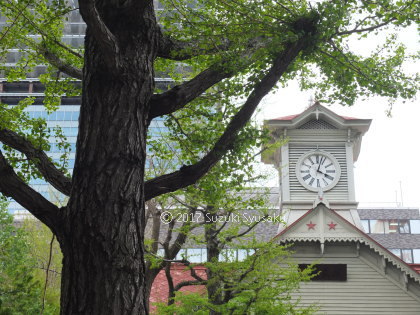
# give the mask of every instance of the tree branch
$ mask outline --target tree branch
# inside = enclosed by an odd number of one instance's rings
[[[67,177],[58,169],[55,166],[48,157],[43,150],[38,149],[29,141],[22,136],[8,129],[0,129],[0,141],[6,145],[25,154],[28,159],[32,161],[43,176],[51,185],[59,191],[68,196],[70,195],[71,188],[72,186],[71,179]]]
[[[105,24],[100,15],[95,5],[95,0],[83,0],[79,2],[79,11],[82,16],[88,27],[87,32],[91,31],[93,35],[96,39],[97,44],[101,47],[104,53],[103,56],[113,71],[119,68],[120,64],[118,59],[119,47],[117,39],[108,28]]]
[[[171,273],[171,264],[167,263],[165,267],[165,274],[167,279],[168,287],[168,305],[172,305],[174,302],[175,295],[174,292],[174,286],[173,279]]]
[[[184,221],[172,246],[168,246],[167,253],[168,258],[172,259],[176,257],[182,247],[185,243],[187,239],[188,233],[189,232],[191,232],[193,228],[191,225],[192,225],[190,221],[186,220],[187,221]],[[192,215],[194,215],[197,210],[197,209],[192,208],[194,209],[190,209],[188,213],[188,218]],[[184,230],[188,229],[188,232]]]
[[[83,74],[82,70],[76,67],[75,67],[61,59],[56,55],[50,51],[46,48],[40,45],[37,45],[37,49],[39,53],[43,55],[46,60],[52,65],[62,72],[74,78],[81,80],[83,79]]]
[[[176,111],[176,110],[180,109],[203,93],[212,86],[226,78],[230,77],[234,74],[233,70],[224,69],[219,65],[213,65],[199,74],[191,80],[176,86],[169,90],[161,94],[157,94],[153,95],[150,101],[149,121],[156,117],[166,115]]]
[[[173,291],[175,292],[179,290],[183,287],[185,286],[198,285],[205,285],[207,284],[207,280],[186,280],[179,283],[174,287]]]
[[[4,195],[12,198],[29,211],[38,219],[49,227],[54,233],[56,230],[59,208],[50,202],[37,192],[26,184],[23,180],[18,177],[13,169],[0,151],[0,192]]]
[[[253,91],[237,114],[233,118],[227,127],[224,133],[216,143],[212,150],[207,153],[200,161],[193,165],[181,167],[179,171],[168,174],[149,180],[145,184],[145,189],[146,201],[154,197],[186,187],[194,183],[207,173],[223,156],[233,145],[237,138],[240,130],[247,124],[261,100],[275,85],[279,79],[302,50],[305,46],[306,37],[302,37],[297,41],[286,46],[283,52],[276,57],[271,68],[261,81],[257,83]]]
[[[161,224],[160,216],[161,212],[158,209],[156,200],[150,200],[146,203],[147,205],[148,212],[146,216],[146,220],[148,219],[149,215],[152,215],[152,220],[151,225],[152,223],[151,239],[153,242],[151,248],[151,253],[156,254],[158,250],[159,239],[159,235]],[[146,222],[146,227],[147,225],[147,220]]]
[[[196,285],[205,285],[208,281],[204,279],[197,275],[197,274],[194,268],[188,260],[183,260],[179,262],[183,264],[190,270],[190,275],[196,280],[188,280],[182,281],[177,284],[172,288],[173,292],[180,290],[181,288],[185,286]]]
[[[255,222],[242,232],[236,235],[232,235],[228,237],[226,237],[226,243],[232,241],[234,239],[239,238],[247,234],[255,228],[261,221],[256,221],[258,222]],[[268,215],[264,215],[262,219],[264,219],[268,217]]]
[[[161,35],[159,40],[158,47],[157,57],[179,61],[190,59],[197,56],[217,53],[218,52],[227,50],[232,44],[227,40],[218,45],[210,48],[203,48],[196,42],[186,42],[173,39],[165,35],[161,31]]]
[[[169,221],[167,233],[164,243],[162,245],[165,251],[165,257],[171,259],[175,258],[169,255],[169,251],[170,243],[171,242],[173,229],[175,225],[175,220]]]
[[[369,32],[376,29],[380,28],[387,25],[396,20],[398,19],[394,17],[382,23],[365,28],[360,29],[358,28],[357,27],[351,30],[344,31],[340,32],[338,32],[335,34],[340,36],[343,35],[347,35],[355,33]]]
[[[150,101],[149,121],[156,117],[169,114],[177,110],[182,108],[191,101],[203,93],[212,86],[226,78],[230,77],[241,70],[240,66],[233,69],[230,67],[224,67],[227,60],[211,66],[189,81],[176,86],[169,90],[161,94],[157,94],[153,95]],[[264,46],[265,44],[259,37],[250,43],[248,49],[240,58],[248,58],[255,50]]]

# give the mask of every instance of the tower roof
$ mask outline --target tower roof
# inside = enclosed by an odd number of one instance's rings
[[[312,119],[316,119],[317,120],[321,119],[326,121],[331,124],[335,127],[339,129],[344,129],[351,128],[359,131],[364,134],[369,128],[372,120],[370,119],[363,119],[352,117],[339,115],[327,108],[323,106],[318,102],[315,102],[314,104],[299,114],[295,114],[286,116],[279,117],[271,119],[265,121],[266,124],[270,126],[282,127],[288,129],[294,129],[299,127],[299,126]]]
[[[264,123],[267,128],[272,131],[273,137],[279,137],[287,135],[287,130],[306,129],[311,129],[313,128],[305,124],[322,125],[330,129],[346,130],[350,136],[350,132],[354,141],[354,152],[353,156],[355,161],[357,160],[360,150],[362,136],[368,131],[372,120],[339,115],[327,108],[323,106],[319,102],[315,102],[314,104],[299,114],[290,115],[267,120]]]

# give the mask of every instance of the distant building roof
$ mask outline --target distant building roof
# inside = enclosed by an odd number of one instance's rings
[[[413,269],[418,273],[420,274],[420,264],[409,264],[411,267]]]
[[[420,219],[419,209],[415,208],[359,208],[358,211],[360,219]]]

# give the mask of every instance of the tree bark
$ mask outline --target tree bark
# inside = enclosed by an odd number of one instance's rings
[[[63,217],[63,228],[58,236],[64,256],[62,281],[61,314],[148,314],[146,298],[144,250],[143,246],[145,201],[143,188],[147,130],[148,106],[154,87],[153,63],[157,47],[157,26],[151,2],[147,7],[129,9],[116,7],[111,10],[97,5],[96,9],[104,23],[118,40],[118,55],[110,55],[101,42],[101,37],[96,34],[97,28],[88,25],[85,41],[85,61],[83,77],[83,91],[76,160],[73,179],[73,185],[66,213]],[[113,66],[108,63],[113,59],[120,59]]]
[[[205,230],[205,236],[207,252],[207,257],[208,261],[212,262],[219,261],[220,249],[220,244],[217,237],[218,233],[217,231],[217,227],[214,222],[217,222],[217,214],[212,207],[207,207],[206,218],[206,223],[208,226]],[[207,268],[206,271],[207,275],[207,279],[213,279],[207,283],[207,291],[210,302],[215,305],[221,305],[223,300],[222,292],[220,287],[221,283],[213,280],[218,276],[210,269],[212,268]],[[210,315],[220,315],[222,314],[214,310],[210,310]]]
[[[161,224],[160,216],[161,212],[158,208],[156,200],[151,200],[147,202],[149,218],[146,218],[145,222],[146,226],[146,238],[150,238],[153,242],[151,249],[152,254],[157,254],[158,250],[159,239]],[[152,286],[155,279],[164,266],[163,264],[155,267],[157,268],[152,268],[152,263],[149,261],[146,262],[145,287],[145,299],[149,302],[151,291]],[[149,235],[147,235],[147,228],[150,228]],[[151,222],[147,220],[151,220]]]

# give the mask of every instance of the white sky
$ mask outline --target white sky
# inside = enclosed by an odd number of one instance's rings
[[[363,206],[392,207],[401,204],[401,197],[400,182],[401,182],[403,202],[403,207],[420,207],[420,104],[419,100],[404,103],[396,101],[392,113],[392,118],[386,117],[387,100],[378,97],[365,101],[359,101],[352,107],[344,107],[340,105],[329,106],[330,109],[340,115],[373,120],[370,128],[363,138],[361,150],[358,160],[355,164],[355,176],[356,200]],[[307,108],[312,94],[308,92],[301,92],[297,84],[293,83],[287,88],[281,89],[267,97],[262,104],[260,118],[269,119],[299,113]]]

